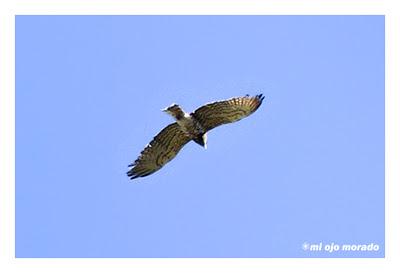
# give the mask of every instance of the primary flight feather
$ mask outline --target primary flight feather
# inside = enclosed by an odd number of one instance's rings
[[[145,148],[137,159],[133,163],[128,166],[132,168],[126,173],[131,179],[148,176],[160,169],[167,163],[174,158],[184,145],[192,140],[198,144],[206,148],[207,138],[206,133],[217,126],[237,121],[248,116],[256,111],[262,103],[264,96],[261,94],[253,97],[248,96],[233,98],[222,101],[213,102],[200,107],[190,114],[184,112],[179,105],[174,104],[162,111],[172,115],[176,121],[163,129]]]

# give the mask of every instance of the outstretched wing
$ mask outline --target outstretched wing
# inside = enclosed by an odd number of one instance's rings
[[[233,98],[227,100],[214,102],[205,105],[195,110],[192,114],[196,120],[200,122],[200,123],[206,132],[220,125],[234,122],[248,116],[257,110],[265,97],[261,94],[254,97],[249,97],[249,96]]]
[[[145,148],[140,155],[129,167],[133,167],[126,174],[132,179],[139,177],[143,177],[151,174],[155,172],[161,168],[167,163],[175,157],[180,150],[186,143],[190,141],[190,138],[182,131],[177,123],[172,123],[163,129]]]

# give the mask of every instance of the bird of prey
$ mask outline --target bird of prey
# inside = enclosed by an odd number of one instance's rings
[[[217,126],[237,121],[248,116],[257,110],[265,97],[261,94],[252,97],[248,96],[232,98],[227,100],[212,102],[200,107],[190,114],[183,111],[178,104],[174,104],[162,110],[174,118],[176,122],[170,124],[161,131],[144,149],[136,160],[127,167],[132,167],[126,174],[132,179],[147,176],[157,171],[176,156],[183,146],[192,140],[205,148],[207,144],[207,137],[206,133]]]

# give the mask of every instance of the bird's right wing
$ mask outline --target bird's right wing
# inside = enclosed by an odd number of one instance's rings
[[[195,118],[201,124],[205,131],[208,131],[220,125],[234,122],[248,116],[257,110],[265,97],[261,94],[253,97],[248,96],[232,98],[227,100],[214,102],[205,105],[195,110],[192,114]]]
[[[161,168],[167,163],[174,158],[184,145],[190,141],[190,138],[181,130],[179,125],[176,122],[169,125],[162,130],[145,148],[140,155],[129,167],[133,167],[126,174],[132,179],[139,177],[143,177],[151,174],[155,172]]]

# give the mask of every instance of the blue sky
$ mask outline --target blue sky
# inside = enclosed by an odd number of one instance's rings
[[[16,16],[16,257],[384,257],[384,16]],[[206,102],[259,92],[267,96],[263,104],[255,114],[239,122],[214,129],[209,133],[207,150],[192,142],[185,146],[177,157],[157,173],[131,182],[126,175],[127,165],[133,161],[148,142],[173,119],[159,110],[175,102],[190,112]],[[304,242],[311,244],[378,244],[379,251],[328,252],[303,250]]]

